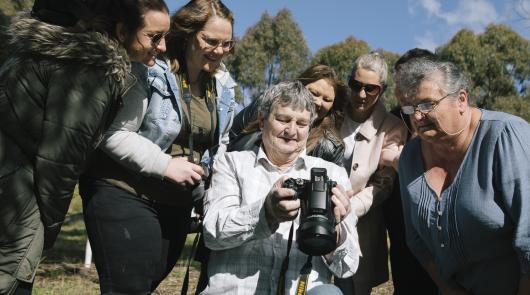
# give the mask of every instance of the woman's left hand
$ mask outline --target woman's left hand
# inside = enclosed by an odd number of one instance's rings
[[[338,185],[332,189],[332,201],[335,206],[334,209],[334,214],[337,224],[343,221],[346,217],[351,211],[350,199],[353,194],[354,193],[346,192],[341,185]]]

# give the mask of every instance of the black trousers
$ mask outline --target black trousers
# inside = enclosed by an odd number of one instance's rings
[[[85,222],[100,282],[101,294],[150,294],[170,272],[176,263],[184,246],[190,223],[191,206],[183,208],[156,203],[139,197],[104,181],[83,177],[80,181],[80,193],[82,197]]]
[[[399,183],[399,179],[396,178],[393,191],[389,198],[383,204],[383,211],[390,242],[390,261],[395,295],[408,294],[430,294],[437,295],[438,291],[436,286],[426,271],[417,260],[411,252],[406,244],[406,240],[404,220]]]
[[[18,285],[13,294],[14,295],[28,295],[32,294],[33,283],[34,282],[30,283],[19,281]]]

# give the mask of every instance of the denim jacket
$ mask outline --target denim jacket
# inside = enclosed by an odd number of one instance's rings
[[[178,135],[182,127],[182,119],[185,115],[183,111],[183,106],[180,100],[180,91],[175,76],[171,71],[167,62],[158,58],[156,64],[149,68],[148,79],[150,85],[151,91],[148,108],[141,126],[138,133],[156,143],[163,150],[167,150]],[[210,152],[214,155],[221,146],[224,150],[229,140],[229,131],[231,127],[235,111],[235,94],[234,87],[237,85],[224,66],[222,64],[215,74],[217,98],[217,116],[218,120],[216,133],[218,136],[216,145],[205,153],[201,161],[204,164],[211,165],[211,161]]]

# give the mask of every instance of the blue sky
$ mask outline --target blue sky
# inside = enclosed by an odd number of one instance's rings
[[[235,13],[235,36],[242,37],[247,29],[258,21],[264,10],[274,16],[279,9],[288,8],[303,32],[310,50],[314,53],[320,48],[342,41],[349,36],[366,41],[372,49],[383,48],[400,54],[413,47],[432,49],[445,43],[460,29],[468,28],[480,34],[489,23],[502,23],[509,26],[525,38],[530,39],[530,0],[325,0],[224,0],[223,2]],[[166,0],[172,12],[187,2],[182,0]]]

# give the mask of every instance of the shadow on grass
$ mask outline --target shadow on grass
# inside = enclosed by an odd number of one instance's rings
[[[77,213],[69,215],[53,248],[44,252],[44,261],[40,264],[74,263],[82,263],[84,258],[86,239],[86,233],[82,213]]]

